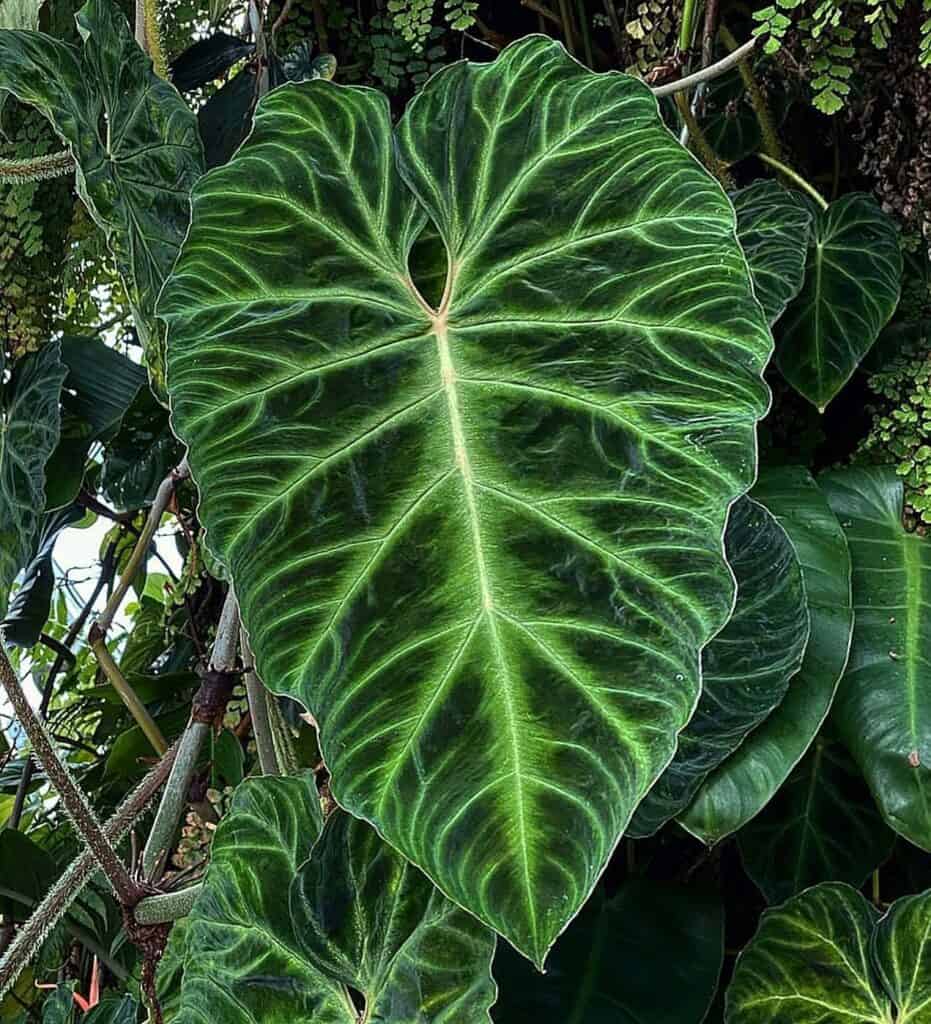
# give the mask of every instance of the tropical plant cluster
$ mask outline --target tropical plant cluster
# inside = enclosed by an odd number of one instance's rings
[[[925,1024],[931,1017],[931,304],[928,11],[915,2],[596,1],[252,0],[0,1],[0,1021],[86,1024],[564,1024]]]

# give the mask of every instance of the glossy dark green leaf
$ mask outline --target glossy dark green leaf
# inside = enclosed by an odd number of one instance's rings
[[[699,118],[699,123],[709,143],[717,155],[728,163],[736,162],[757,151],[760,147],[762,139],[759,122],[747,95],[743,81],[738,70],[734,69],[708,83],[702,101],[702,112]]]
[[[194,90],[223,76],[233,64],[251,54],[255,48],[254,44],[220,30],[205,38],[199,39],[172,60],[170,67],[172,83],[182,92]]]
[[[141,367],[97,338],[66,336],[61,340],[61,359],[69,370],[64,385],[62,404],[65,409],[90,424],[93,438],[100,438],[119,425],[126,412],[146,382],[145,370]]]
[[[819,737],[805,758],[798,764],[770,804],[737,835],[744,867],[770,903],[778,903],[819,882],[837,880],[859,887],[874,869],[890,856],[896,835],[885,824],[857,767],[840,744]]]
[[[159,485],[171,469],[179,463],[184,449],[174,436],[169,425],[168,414],[157,402],[149,389],[145,388],[139,392],[123,418],[120,429],[115,436],[105,444],[101,477],[101,489],[106,500],[122,511],[137,509],[152,501]]]
[[[368,821],[451,896],[538,961],[588,896],[635,807],[666,765],[699,693],[699,651],[729,616],[734,588],[720,546],[727,509],[753,477],[753,425],[767,404],[760,376],[770,338],[734,234],[734,213],[719,187],[667,133],[649,91],[632,77],[588,72],[554,42],[531,36],[506,49],[493,64],[458,63],[441,72],[417,95],[393,135],[389,104],[375,92],[318,81],[280,88],[263,99],[252,135],[228,166],[212,171],[195,190],[193,229],[159,308],[169,321],[173,424],[188,444],[209,544],[231,572],[262,678],[313,712],[338,802]],[[407,256],[428,215],[444,238],[451,269],[441,308],[430,307],[411,284]]]
[[[798,295],[804,281],[806,258],[813,216],[810,207],[797,192],[784,189],[774,181],[762,180],[736,192],[731,197],[737,214],[738,238],[747,257],[756,294],[771,325],[777,321],[790,301]]]
[[[855,625],[849,662],[837,694],[833,717],[843,740],[861,769],[888,824],[915,844],[931,851],[931,539],[906,532],[902,524],[903,496],[902,482],[890,468],[840,470],[818,478],[831,506],[845,530],[852,558]]]
[[[77,188],[90,213],[104,233],[122,278],[144,346],[153,387],[164,388],[163,329],[154,316],[155,300],[174,261],[188,225],[190,188],[205,169],[195,118],[174,88],[154,73],[149,58],[137,44],[121,10],[109,0],[89,0],[76,16],[83,44],[81,49],[41,33],[13,31],[0,33],[0,93],[8,91],[23,102],[38,107],[69,146],[78,165]]]
[[[931,892],[896,900],[881,920],[878,911],[858,892],[845,884],[825,883],[809,889],[763,915],[758,932],[739,956],[727,997],[726,1024],[893,1024],[926,1024],[931,1018],[931,928]]]
[[[12,598],[2,623],[3,633],[8,643],[28,648],[37,643],[41,632],[49,617],[55,579],[53,560],[54,547],[60,533],[83,518],[86,510],[76,505],[71,505],[66,508],[47,513],[43,516],[31,559],[26,565],[18,588]]]
[[[0,411],[0,616],[5,616],[11,587],[17,575],[31,557],[45,502],[45,465],[58,440],[60,425],[59,398],[66,371],[61,363],[58,342],[50,342],[15,365],[12,379],[2,386],[2,407]]]
[[[490,970],[495,941],[491,932],[443,897],[424,876],[382,841],[370,827],[337,810],[321,830],[320,804],[313,777],[248,779],[235,793],[233,808],[217,829],[205,888],[188,920],[178,1024],[222,1021],[226,1024],[289,1024],[302,1020],[318,1024],[356,1024],[361,1020],[397,1024],[478,1024],[489,1021],[488,1011],[496,993]]]
[[[555,946],[544,977],[503,942],[499,946],[492,969],[500,990],[491,1016],[501,1024],[630,1024],[701,1024],[714,994],[724,957],[724,915],[720,901],[694,886],[686,887],[635,879],[625,883],[615,897],[606,902],[598,889]]]
[[[897,226],[871,196],[855,192],[831,203],[826,211],[816,211],[802,291],[788,308],[776,327],[776,362],[786,380],[822,412],[852,375],[895,310],[899,298],[902,261]]]
[[[809,635],[809,620],[801,569],[796,552],[783,528],[763,506],[745,496],[732,509],[725,538],[726,555],[737,582],[737,599],[731,620],[702,653],[702,692],[694,715],[680,735],[677,754],[634,815],[628,832],[633,836],[649,835],[686,808],[706,777],[724,762],[780,703],[801,665]]]
[[[782,703],[727,761],[706,779],[692,803],[679,818],[681,824],[710,846],[743,826],[767,804],[808,749],[826,717],[848,657],[853,626],[850,557],[843,531],[823,494],[807,471],[799,466],[764,469],[752,494],[773,513],[788,535],[801,564],[811,624],[810,636],[801,669],[792,681]]]

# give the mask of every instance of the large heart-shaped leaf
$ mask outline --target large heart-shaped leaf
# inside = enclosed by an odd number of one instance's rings
[[[598,889],[555,947],[543,978],[507,945],[500,943],[494,962],[494,974],[500,990],[492,1015],[501,1024],[553,1024],[608,1024],[662,1022],[666,1024],[701,1024],[716,989],[724,955],[724,917],[721,902],[695,887],[665,885],[633,878],[608,902]]]
[[[105,235],[126,288],[155,388],[164,388],[163,329],[154,316],[155,300],[174,261],[188,224],[190,188],[203,171],[203,158],[195,117],[174,88],[155,74],[149,58],[137,44],[122,12],[109,0],[89,0],[77,15],[78,29],[84,41],[83,50],[44,34],[22,31],[0,31],[0,94],[7,90],[23,102],[38,107],[69,146],[78,166],[77,188],[90,213]]]
[[[17,575],[31,557],[40,518],[45,505],[45,465],[58,440],[60,425],[59,398],[66,371],[60,361],[60,347],[58,341],[48,343],[16,364],[11,379],[2,385],[2,406],[0,410],[0,619],[6,614],[10,589]],[[0,375],[3,368],[0,356]]]
[[[337,810],[322,827],[319,800],[312,776],[248,780],[238,788],[230,812],[217,829],[207,879],[183,933],[184,967],[177,1023],[222,1021],[226,1024],[289,1024],[302,1020],[318,1024],[356,1024],[360,1019],[395,1024],[487,1024],[495,990],[490,971],[495,942],[492,932],[444,898],[425,877],[382,841],[368,826]]]
[[[809,747],[826,717],[847,661],[853,626],[850,557],[844,533],[826,499],[806,469],[799,467],[764,468],[752,495],[773,513],[790,538],[801,564],[811,624],[810,638],[800,670],[779,707],[744,742],[739,749],[706,779],[693,801],[679,818],[680,824],[710,846],[743,826],[768,803]]]
[[[903,484],[892,469],[847,469],[826,474],[818,480],[846,532],[852,560],[855,621],[850,659],[837,693],[833,715],[843,740],[861,769],[888,824],[915,844],[931,851],[931,576],[931,540],[906,531],[902,526]]]
[[[726,1024],[892,1024],[926,1024],[931,1003],[931,952],[928,923],[931,912],[931,891],[896,901],[882,918],[858,891],[841,883],[825,883],[809,889],[763,916],[758,931],[739,957],[727,996]]]
[[[776,361],[784,377],[799,392],[822,412],[855,371],[895,309],[899,298],[902,258],[896,225],[867,194],[853,193],[830,204],[827,210],[816,212],[809,249],[803,289],[784,314],[777,327]]]
[[[774,181],[762,180],[732,194],[738,225],[738,236],[748,261],[756,293],[771,324],[778,320],[790,301],[797,296],[803,286],[807,251],[813,216],[810,207],[797,192],[784,189]]]
[[[695,714],[680,736],[677,754],[634,815],[629,829],[631,836],[648,836],[686,807],[706,777],[732,754],[746,738],[779,704],[800,667],[809,637],[809,619],[799,559],[785,531],[764,507],[746,496],[733,507],[725,538],[725,550],[737,583],[737,598],[733,617],[702,653],[702,692]]]
[[[837,879],[860,887],[869,874],[889,856],[896,836],[882,820],[860,772],[841,745],[820,736],[806,757],[798,764],[769,806],[738,834],[739,848],[746,870],[770,903],[778,903],[816,883]]]
[[[371,91],[318,81],[277,89],[262,102],[253,133],[229,165],[211,172],[195,190],[192,230],[159,308],[168,320],[173,423],[189,446],[209,542],[232,575],[262,678],[313,712],[338,802],[376,828],[450,895],[540,963],[556,936],[586,899],[636,805],[666,765],[699,694],[699,651],[730,614],[733,587],[721,547],[726,511],[753,474],[753,425],[767,404],[759,373],[770,347],[767,329],[734,234],[734,214],[720,188],[670,136],[645,85],[622,74],[591,74],[549,40],[534,36],[510,46],[492,65],[456,64],[437,75],[414,100],[393,134],[388,101]],[[408,272],[408,254],[428,215],[442,235],[450,268],[438,308],[421,298]]]

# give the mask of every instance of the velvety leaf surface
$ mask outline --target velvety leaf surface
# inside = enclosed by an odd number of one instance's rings
[[[843,740],[861,769],[888,824],[912,842],[931,851],[931,604],[931,540],[905,531],[902,524],[903,489],[893,469],[847,469],[822,475],[819,482],[846,532],[852,558],[855,623],[850,659],[838,691],[833,716]]]
[[[137,44],[122,12],[109,0],[89,0],[77,15],[78,29],[84,41],[83,50],[44,34],[18,31],[0,32],[0,92],[9,91],[23,102],[38,107],[69,146],[78,165],[77,188],[95,222],[103,229],[122,278],[146,352],[154,387],[164,387],[163,329],[154,318],[155,300],[174,261],[188,225],[190,188],[203,171],[203,157],[195,117],[174,88],[154,73],[149,58]]]
[[[886,991],[896,1005],[896,1024],[927,1024],[931,1019],[931,919],[931,890],[920,894],[901,898],[894,902],[875,928],[873,940],[873,956],[878,974]]]
[[[779,704],[800,667],[809,636],[809,619],[801,570],[796,552],[782,527],[764,507],[747,497],[740,499],[732,509],[725,538],[725,550],[737,583],[737,596],[733,617],[702,653],[702,692],[695,714],[679,737],[679,746],[674,759],[633,816],[629,831],[634,836],[650,835],[687,806],[707,775],[725,761]]]
[[[586,899],[635,807],[667,763],[699,694],[699,650],[729,616],[733,588],[720,545],[727,508],[752,479],[753,425],[767,404],[759,373],[771,346],[723,192],[664,129],[648,89],[626,75],[589,73],[552,42],[534,36],[510,46],[492,65],[455,64],[436,76],[410,105],[393,140],[388,103],[374,92],[318,81],[274,90],[260,105],[255,130],[229,165],[211,172],[195,190],[193,229],[159,308],[169,321],[173,424],[189,445],[209,543],[231,572],[262,677],[314,713],[338,802],[376,827],[447,893],[538,961]],[[439,308],[429,307],[410,282],[407,257],[427,212],[445,241],[451,268]]]
[[[831,203],[826,211],[816,211],[802,291],[786,311],[776,330],[776,363],[790,384],[822,411],[848,380],[894,311],[898,301],[902,264],[897,225],[870,196],[855,192]]]
[[[798,764],[770,804],[737,836],[744,867],[770,903],[778,903],[812,885],[831,880],[847,882],[859,888],[872,871],[890,856],[896,835],[886,826],[858,769],[840,744],[819,737],[805,758]]]
[[[237,790],[231,811],[218,827],[205,888],[189,918],[184,937],[184,967],[177,1024],[222,1021],[229,1024],[354,1024],[361,1019],[392,1024],[466,1024],[486,1022],[496,989],[489,973],[495,940],[491,932],[442,896],[421,873],[383,842],[370,827],[337,810],[322,828],[319,800],[312,777],[247,779]]]
[[[500,994],[491,1014],[499,1024],[655,1024],[701,1024],[716,989],[724,954],[724,915],[720,901],[695,888],[659,884],[637,878],[625,883],[615,897],[606,902],[598,890],[553,949],[544,977],[506,945],[500,942],[493,967]]]
[[[927,1024],[931,1018],[931,929],[931,891],[897,900],[882,918],[858,891],[838,882],[817,885],[763,915],[759,930],[739,958],[727,997],[726,1024],[893,1024]]]
[[[45,464],[58,440],[60,425],[59,398],[66,371],[60,361],[60,349],[58,341],[46,343],[39,351],[19,360],[14,369],[12,379],[3,385],[0,413],[0,617],[5,616],[10,589],[17,575],[31,557],[40,520],[45,504]]]
[[[788,535],[801,565],[811,625],[810,637],[799,673],[794,677],[781,704],[702,785],[691,804],[678,819],[685,828],[710,846],[744,825],[768,803],[806,751],[825,719],[847,662],[853,626],[850,557],[844,533],[824,495],[807,471],[801,467],[764,468],[752,494],[773,513]]]
[[[871,962],[870,949],[873,927],[880,914],[855,889],[839,883],[826,883],[810,889],[763,915],[758,931],[739,956],[726,999],[726,1024],[842,1024],[891,1024],[890,1006]]]
[[[805,274],[806,257],[813,216],[811,208],[797,192],[785,189],[772,180],[757,181],[731,195],[737,216],[738,238],[748,260],[756,294],[771,324],[778,320],[788,304],[801,290]]]

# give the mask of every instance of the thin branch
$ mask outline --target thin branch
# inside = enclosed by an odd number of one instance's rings
[[[78,787],[67,768],[59,758],[45,724],[32,708],[22,689],[20,682],[0,638],[0,680],[16,715],[30,742],[34,756],[38,759],[58,794],[77,831],[95,857],[121,902],[129,904],[136,900],[137,892],[126,868],[108,839],[83,791]]]
[[[148,549],[159,526],[161,519],[171,500],[178,482],[188,477],[190,472],[186,459],[163,480],[159,487],[144,526],[140,533],[129,560],[104,610],[93,625],[105,635],[113,620],[140,567],[147,557]]]
[[[719,61],[687,77],[652,88],[653,95],[659,98],[677,93],[718,77],[730,70],[751,53],[757,44],[757,39],[753,37]]]
[[[119,668],[106,645],[103,635],[97,631],[95,622],[91,629],[89,640],[91,648],[102,670],[157,754],[162,755],[167,751],[168,744],[158,725]]]
[[[5,955],[0,960],[0,1001],[7,994],[21,973],[32,961],[42,943],[97,871],[95,856],[86,849],[66,870],[29,919],[17,933]],[[174,746],[123,802],[103,828],[106,837],[114,846],[122,840],[145,810],[170,773],[176,751]]]
[[[822,210],[827,210],[829,204],[813,186],[800,175],[782,162],[763,152],[758,152],[757,156],[761,161],[775,169],[813,198]]]

